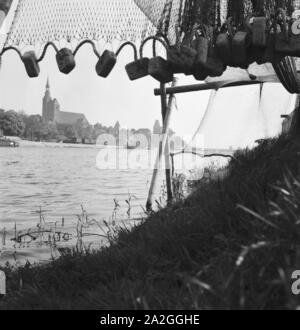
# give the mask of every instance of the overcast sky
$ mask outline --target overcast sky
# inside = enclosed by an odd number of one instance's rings
[[[76,59],[77,64],[76,68],[71,74],[67,75],[60,73],[57,67],[54,50],[49,49],[45,58],[41,64],[41,72],[39,78],[32,79],[28,78],[23,65],[18,56],[13,52],[4,53],[0,75],[0,108],[22,110],[29,114],[41,114],[42,108],[42,98],[44,94],[47,77],[49,75],[52,97],[59,99],[62,111],[83,112],[92,125],[98,122],[107,125],[113,125],[118,119],[122,127],[137,128],[152,128],[156,119],[161,119],[160,108],[160,99],[154,96],[153,90],[160,85],[150,77],[133,82],[128,79],[124,67],[128,62],[132,61],[132,50],[128,49],[122,53],[112,74],[106,79],[97,76],[95,70],[96,58],[88,44],[78,52]],[[290,112],[293,100],[279,83],[265,86],[263,105],[258,103],[259,87],[253,87],[233,88],[219,93],[214,106],[204,127],[205,142],[208,147],[243,147],[247,145],[253,145],[255,139],[279,132],[281,123],[280,114]],[[174,110],[172,121],[172,128],[180,135],[193,135],[204,113],[209,97],[209,92],[198,92],[177,96],[178,109]],[[180,76],[179,84],[197,83],[194,79]]]

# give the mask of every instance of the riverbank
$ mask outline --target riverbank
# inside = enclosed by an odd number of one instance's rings
[[[0,309],[132,309],[279,309],[294,309],[300,306],[300,298],[291,294],[291,273],[300,268],[300,231],[299,227],[300,209],[300,139],[283,137],[263,142],[256,149],[237,152],[228,169],[229,173],[225,180],[203,184],[188,198],[151,216],[143,223],[132,230],[121,229],[109,235],[110,245],[98,252],[79,252],[67,250],[61,251],[62,257],[46,265],[27,265],[16,270],[6,267],[8,295],[0,302]]]

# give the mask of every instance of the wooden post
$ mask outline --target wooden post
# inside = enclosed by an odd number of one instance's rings
[[[257,80],[222,80],[215,82],[203,83],[199,84],[179,86],[171,87],[166,89],[166,94],[168,95],[184,93],[201,91],[212,90],[216,90],[224,88],[247,86],[255,85],[265,83],[280,83],[276,75],[269,75],[267,76],[257,77]],[[161,89],[154,89],[154,95],[157,96],[161,95]]]
[[[165,84],[161,84],[161,101],[163,124],[162,136],[163,135],[162,141],[160,141],[158,153],[155,164],[148,196],[146,207],[147,211],[151,211],[153,203],[154,195],[157,183],[157,178],[161,166],[162,155],[165,151],[166,179],[168,198],[168,202],[172,202],[171,201],[173,197],[172,188],[171,168],[170,161],[169,136],[168,135],[169,133],[170,119],[172,111],[174,99],[174,95],[170,95],[168,103],[167,102],[166,88]],[[172,87],[175,87],[177,83],[177,79],[175,77],[172,84]]]
[[[168,204],[172,202],[173,197],[172,184],[171,172],[170,167],[171,169],[170,158],[169,134],[169,131],[167,128],[167,132],[162,134],[167,134],[166,140],[166,144],[164,149],[165,159],[165,170],[166,180],[167,196],[167,200]],[[161,84],[161,92],[162,90],[161,99],[161,106],[162,118],[163,126],[164,126],[166,119],[167,112],[168,108],[166,90],[166,86],[165,84]]]

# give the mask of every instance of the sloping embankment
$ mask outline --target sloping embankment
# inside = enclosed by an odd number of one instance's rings
[[[222,182],[212,182],[202,187],[184,201],[180,202],[153,215],[143,224],[137,227],[131,233],[121,229],[117,238],[113,238],[111,247],[83,256],[76,253],[66,253],[58,260],[43,266],[29,266],[13,271],[6,269],[8,280],[8,295],[0,304],[0,308],[56,308],[119,309],[140,308],[163,309],[180,309],[253,308],[257,309],[272,308],[284,308],[293,309],[300,305],[300,297],[293,296],[291,290],[291,272],[300,268],[300,175],[299,171],[300,157],[300,139],[281,137],[263,143],[253,150],[236,153],[237,161],[230,163],[230,175]]]

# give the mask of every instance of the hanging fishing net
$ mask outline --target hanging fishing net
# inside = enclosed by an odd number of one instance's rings
[[[296,41],[281,45],[279,51],[283,54],[279,60],[272,44],[267,44],[268,35],[273,28],[273,34],[278,34],[278,11],[280,10],[287,22],[300,17],[300,0],[147,0],[14,0],[17,6],[13,16],[12,23],[7,35],[2,53],[13,48],[18,51],[30,77],[37,77],[39,73],[38,63],[43,59],[47,45],[51,44],[56,50],[60,70],[67,74],[75,67],[74,57],[84,41],[90,41],[94,47],[94,51],[100,60],[97,70],[98,76],[107,77],[116,62],[115,55],[107,52],[100,58],[108,43],[117,56],[120,45],[129,41],[138,46],[150,36],[156,36],[168,41],[164,45],[167,50],[167,63],[162,59],[154,59],[152,67],[145,62],[138,63],[130,67],[127,72],[131,80],[138,79],[149,74],[162,83],[172,82],[173,74],[180,73],[193,76],[198,80],[204,80],[208,77],[220,77],[228,67],[248,68],[251,63],[274,63],[274,70],[286,89],[291,93],[300,93],[300,81],[297,64],[292,56],[300,56],[300,35],[292,36]],[[273,22],[272,29],[262,27],[259,22]],[[250,23],[249,17],[258,22],[259,31],[254,32],[254,23]],[[254,43],[248,46],[247,38],[252,38]],[[0,3],[9,4],[12,0],[4,0]],[[266,51],[260,48],[262,40]],[[2,12],[7,13],[7,4]],[[140,65],[145,66],[141,74]],[[69,49],[59,53],[64,47]],[[135,61],[139,57],[135,51]],[[249,25],[253,24],[249,32]],[[27,52],[32,49],[34,53]]]
[[[174,43],[183,31],[181,27],[182,22],[188,26],[186,15],[190,15],[189,1],[183,0],[42,0],[19,0],[12,24],[6,40],[5,47],[14,46],[22,49],[27,46],[40,47],[49,42],[69,42],[78,43],[83,40],[103,41],[110,44],[125,41],[139,42],[151,35],[162,33],[169,38],[170,43]],[[183,15],[185,11],[185,20]]]
[[[225,23],[228,17],[232,17],[232,23],[237,27],[250,13],[260,11],[263,2],[263,8],[273,12],[280,6],[289,13],[299,6],[299,0],[290,1],[286,0],[279,1],[269,0],[264,1],[250,0],[42,0],[19,0],[13,23],[6,42],[6,46],[12,46],[43,45],[50,41],[79,41],[87,39],[112,43],[116,40],[121,41],[140,41],[150,35],[158,33],[168,37],[171,44],[191,38],[200,24],[205,24],[219,28]]]
[[[128,41],[136,42],[142,40],[148,36],[155,33],[155,26],[144,14],[135,3],[133,0],[29,0],[19,0],[11,28],[8,34],[5,46],[15,46],[19,48],[23,48],[29,46],[35,47],[44,45],[49,42],[67,42],[75,44],[83,40],[103,41],[112,44],[113,42]]]
[[[110,44],[116,41],[130,41],[135,42],[143,40],[149,35],[162,34],[167,37],[172,44],[193,33],[193,29],[196,24],[202,21],[212,24],[227,18],[227,1],[218,1],[162,0],[42,0],[19,0],[12,25],[7,38],[5,46],[16,46],[20,47],[42,45],[51,42],[65,41],[70,42],[79,41],[88,39],[97,41],[102,40]]]
[[[6,46],[16,46],[20,47],[42,45],[52,41],[65,41],[69,42],[80,41],[88,39],[97,41],[102,40],[110,44],[116,41],[130,41],[135,42],[143,40],[149,35],[162,34],[168,38],[171,44],[181,41],[185,38],[190,38],[195,31],[195,27],[201,23],[208,24],[215,27],[221,26],[231,16],[235,25],[240,24],[249,13],[257,9],[255,3],[260,1],[242,0],[42,0],[19,0],[12,25],[6,41]],[[271,10],[275,10],[279,1],[266,0],[266,6]],[[288,8],[287,1],[282,1],[282,8]]]

